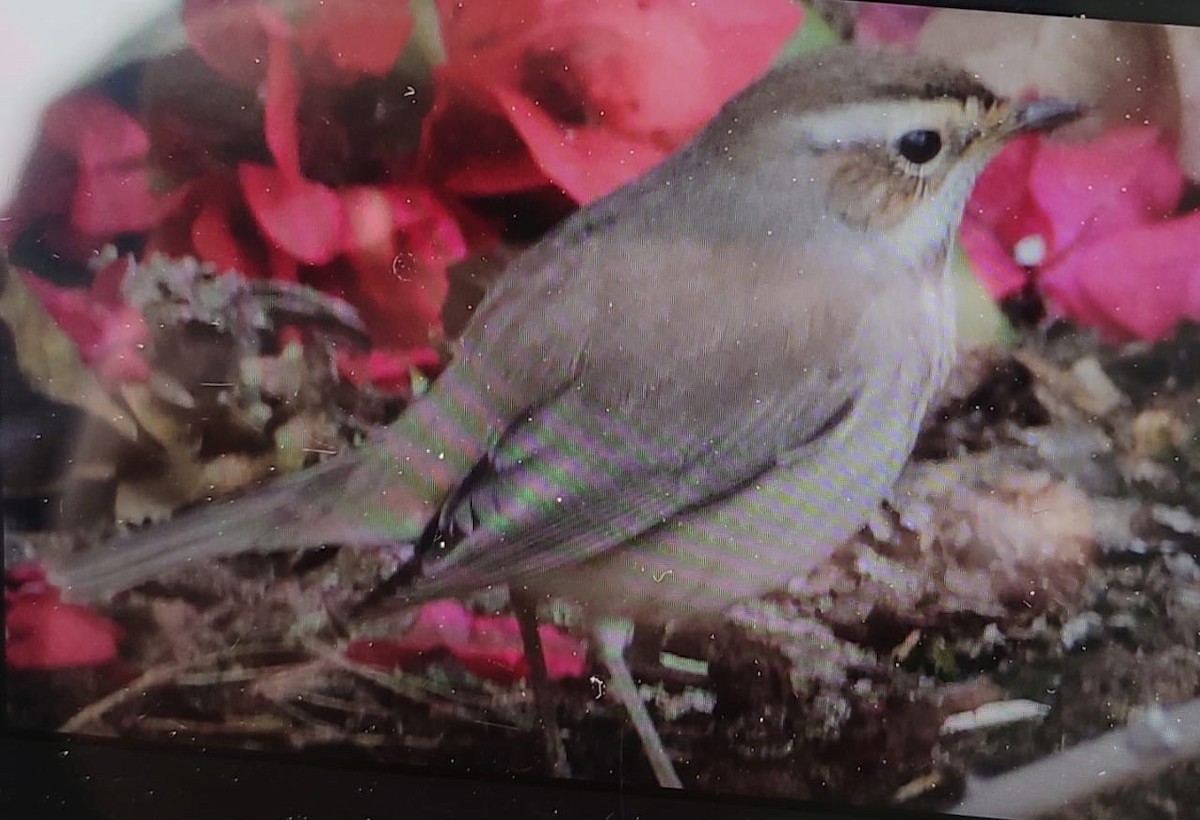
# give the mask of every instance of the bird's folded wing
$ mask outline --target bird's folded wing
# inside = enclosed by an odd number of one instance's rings
[[[802,391],[794,387],[772,407],[743,417],[732,416],[718,429],[699,431],[659,418],[660,425],[595,411],[577,391],[567,391],[508,432],[485,467],[476,470],[446,505],[442,528],[449,544],[442,555],[431,556],[423,576],[405,596],[410,602],[502,583],[586,560],[665,523],[676,516],[735,493],[781,460],[802,460],[806,449],[837,426],[852,409],[856,387],[853,379],[831,375],[815,383],[810,373]]]

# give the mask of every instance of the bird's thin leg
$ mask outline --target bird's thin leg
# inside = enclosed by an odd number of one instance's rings
[[[570,777],[570,770],[556,716],[555,700],[550,689],[543,647],[538,630],[536,603],[528,594],[514,585],[510,587],[510,597],[520,630],[523,644],[530,668],[530,676],[543,733],[545,759],[553,775],[559,777]]]
[[[633,625],[627,620],[616,618],[602,618],[592,630],[597,642],[598,653],[609,674],[608,684],[611,692],[625,707],[632,723],[642,743],[644,751],[660,785],[671,788],[682,788],[682,784],[669,757],[656,728],[638,692],[624,655],[633,635]]]

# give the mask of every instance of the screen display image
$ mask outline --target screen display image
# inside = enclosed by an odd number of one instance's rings
[[[1200,245],[1200,27],[834,0],[189,1],[170,5],[50,100],[0,167],[17,169],[0,202],[1,438],[4,527],[4,726],[19,732],[347,765],[664,790],[810,805],[951,811],[983,817],[1188,818],[1200,808]]]

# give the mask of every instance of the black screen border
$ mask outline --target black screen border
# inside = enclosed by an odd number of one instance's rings
[[[880,818],[963,817],[902,810],[894,807],[857,808],[718,796],[531,777],[503,777],[442,774],[423,769],[326,763],[271,753],[148,744],[71,735],[17,731],[0,724],[0,816],[6,820],[63,818],[113,820],[234,818],[328,820],[363,818],[563,818],[569,820],[735,820],[831,820],[835,818]],[[1200,26],[1200,3],[1163,0],[973,0],[969,2],[907,1],[909,5],[1161,24]],[[0,664],[0,688],[5,670]],[[870,0],[894,5],[893,0]]]

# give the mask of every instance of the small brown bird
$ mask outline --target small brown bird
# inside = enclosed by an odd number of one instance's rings
[[[85,598],[126,588],[182,561],[246,551],[341,545],[416,544],[416,556],[393,595],[400,606],[506,583],[527,600],[561,595],[581,603],[591,618],[613,688],[630,709],[661,783],[679,784],[621,657],[629,624],[711,616],[817,568],[886,498],[913,446],[919,423],[953,356],[953,313],[945,262],[968,192],[987,160],[1013,135],[1064,123],[1079,115],[1078,106],[1049,100],[1018,104],[1000,99],[965,73],[905,56],[837,48],[811,54],[775,70],[728,104],[692,143],[646,175],[570,217],[512,264],[465,330],[452,363],[424,397],[365,446],[254,492],[125,536],[55,573],[68,595]]]

